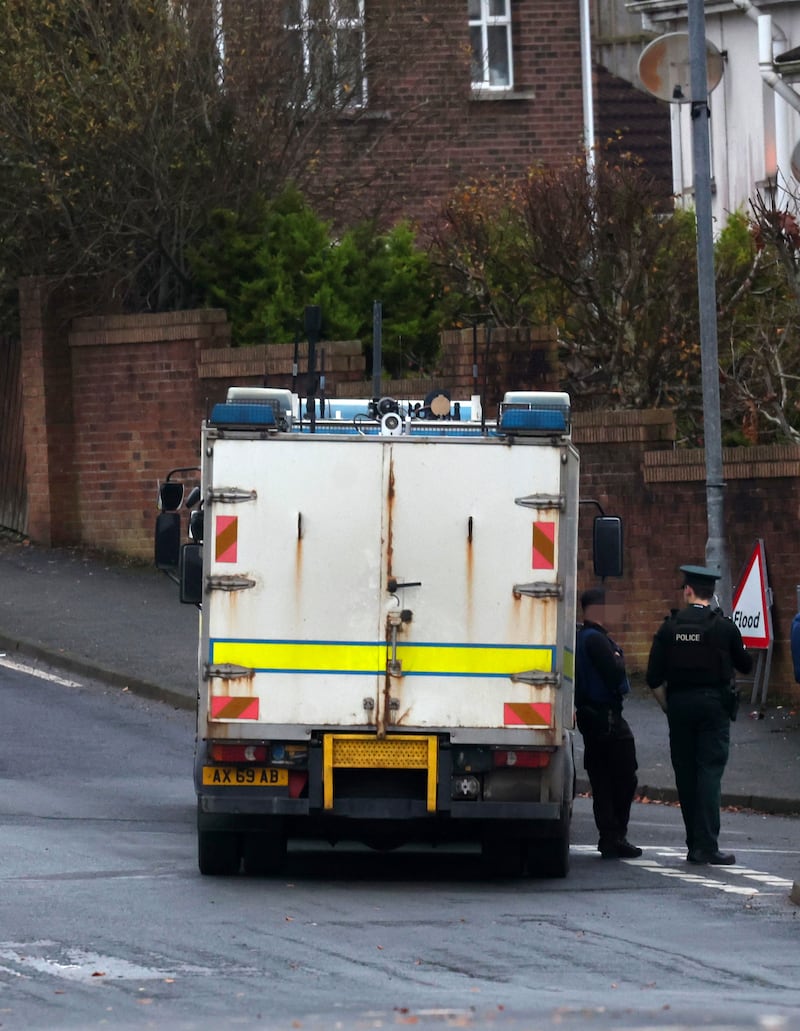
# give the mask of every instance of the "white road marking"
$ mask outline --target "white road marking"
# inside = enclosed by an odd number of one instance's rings
[[[67,687],[81,687],[80,683],[59,676],[10,659],[5,656],[0,656],[0,666],[4,666],[10,669]]]
[[[687,864],[686,869],[661,863],[658,859],[685,861],[685,851],[672,848],[643,846],[644,855],[640,858],[618,860],[629,865],[638,867],[661,876],[717,889],[725,893],[751,896],[765,893],[762,889],[769,888],[790,891],[794,885],[791,880],[766,873],[741,865],[714,867],[691,866]],[[753,884],[735,884],[711,876],[711,872],[731,874]],[[570,846],[574,851],[587,852],[597,852],[595,847],[586,845]],[[648,858],[647,852],[655,853],[655,858]],[[763,855],[768,850],[759,850]]]
[[[647,870],[665,877],[677,879],[687,883],[692,883],[714,888],[726,893],[751,896],[760,892],[754,887],[735,885],[696,873],[686,872],[675,868],[662,866],[657,862],[644,859],[636,859],[634,860],[625,860],[631,865],[635,865]]]
[[[792,888],[793,881],[773,875],[768,874],[742,866],[738,865],[727,868],[728,872],[771,887]]]

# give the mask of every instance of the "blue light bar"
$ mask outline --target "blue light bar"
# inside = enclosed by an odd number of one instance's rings
[[[568,434],[570,430],[570,402],[567,394],[560,392],[519,392],[507,392],[500,407],[498,426],[500,432],[514,435],[537,434]]]
[[[271,405],[262,403],[233,403],[229,402],[214,405],[209,422],[214,425],[233,427],[263,427],[276,425],[275,416]]]

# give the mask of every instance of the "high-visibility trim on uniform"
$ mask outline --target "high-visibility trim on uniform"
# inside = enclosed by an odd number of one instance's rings
[[[545,702],[526,703],[522,702],[504,703],[503,722],[505,726],[551,726],[553,719],[553,707],[551,703]]]
[[[256,672],[315,673],[382,676],[386,672],[388,652],[386,641],[371,642],[236,640],[212,639],[209,660],[212,665],[229,664],[245,667]],[[523,670],[553,671],[556,650],[549,646],[463,645],[425,643],[403,644],[398,641],[397,656],[404,676],[507,677]]]

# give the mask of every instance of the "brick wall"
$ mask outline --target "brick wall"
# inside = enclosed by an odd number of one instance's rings
[[[386,0],[366,4],[366,38],[369,90],[368,105],[322,121],[304,144],[305,127],[287,138],[280,161],[319,209],[345,224],[354,216],[392,220],[398,215],[426,222],[436,218],[441,202],[454,187],[486,174],[523,176],[532,165],[559,163],[582,152],[582,110],[579,9],[577,3],[554,3],[550,0],[513,0],[514,89],[504,95],[487,91],[476,95],[471,87],[468,15],[465,0],[437,0],[436,4]],[[226,0],[228,80],[233,95],[241,97],[244,116],[274,94],[276,68],[282,56],[273,49],[281,30],[282,5],[254,5],[251,0]],[[265,147],[271,147],[285,129],[262,133]]]
[[[81,283],[57,284],[43,277],[26,279],[20,290],[20,329],[22,345],[21,373],[25,431],[24,436],[28,502],[27,533],[47,544],[79,538],[78,485],[74,469],[73,391],[69,351],[64,345],[65,332],[73,312],[82,310],[84,293]]]
[[[152,555],[152,524],[158,482],[170,468],[196,466],[199,460],[197,430],[203,409],[201,384],[197,376],[198,353],[213,342],[227,343],[230,336],[224,313],[217,311],[194,311],[163,314],[81,318],[73,320],[67,338],[67,352],[71,361],[74,432],[73,476],[78,486],[79,531],[70,538],[101,549],[142,557]]]
[[[625,569],[621,580],[607,582],[609,600],[614,607],[615,626],[630,669],[640,676],[644,671],[653,633],[669,610],[682,604],[680,564],[703,563],[707,528],[704,452],[674,450],[674,425],[669,411],[578,413],[574,419],[574,438],[581,454],[581,498],[599,500],[607,514],[621,515],[624,521]],[[800,447],[778,446],[723,450],[726,542],[734,590],[758,538],[765,541],[768,580],[774,594],[772,613],[775,641],[770,679],[770,697],[800,697],[800,688],[794,683],[788,644],[789,627],[796,608],[796,586],[800,581]],[[596,583],[590,563],[592,508],[582,513],[579,582],[581,590]],[[749,697],[751,684],[742,688]]]
[[[435,216],[439,203],[460,183],[489,175],[524,176],[532,165],[558,163],[580,153],[582,130],[579,15],[578,4],[554,4],[548,0],[516,0],[513,4],[514,90],[507,98],[492,92],[474,93],[470,81],[468,24],[464,0],[443,0],[422,10],[416,4],[394,4],[396,12],[405,10],[401,49],[396,55],[407,69],[405,78],[386,77],[370,104],[390,114],[392,130],[379,136],[367,120],[357,127],[378,141],[370,157],[378,174],[371,190],[379,196],[386,179],[382,169],[391,169],[393,202],[401,201],[403,214],[426,221]]]
[[[210,404],[223,398],[231,382],[291,386],[292,344],[232,350],[223,313],[211,311],[64,320],[55,296],[41,280],[27,280],[21,286],[26,455],[29,499],[28,535],[44,544],[78,544],[151,560],[157,484],[171,468],[198,465],[199,425]],[[620,514],[625,524],[625,574],[609,584],[611,601],[620,605],[619,636],[634,674],[643,671],[653,632],[670,607],[680,604],[680,563],[703,561],[706,536],[705,466],[702,452],[675,450],[675,425],[669,411],[574,413],[574,438],[581,454],[581,498],[597,500],[608,514]],[[757,538],[764,538],[774,605],[775,645],[769,697],[799,695],[792,679],[787,635],[795,606],[795,585],[800,579],[800,448],[785,446],[724,451],[725,510],[732,575],[735,581]],[[495,390],[554,387],[555,338],[546,331],[510,339],[505,361],[489,350],[489,380]],[[472,332],[448,334],[438,376],[428,379],[381,382],[381,394],[423,397],[432,388],[448,387],[456,394],[472,394]],[[326,343],[327,396],[372,394],[360,346],[357,342]],[[581,590],[595,581],[590,563],[593,506],[582,508],[579,583]],[[486,346],[479,335],[479,383],[483,383]]]

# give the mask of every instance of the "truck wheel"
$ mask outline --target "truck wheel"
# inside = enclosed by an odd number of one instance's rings
[[[238,873],[241,861],[241,845],[239,835],[231,832],[210,831],[198,830],[198,863],[201,874],[206,875],[232,875]]]
[[[531,844],[529,859],[530,873],[534,876],[553,878],[565,878],[569,871],[569,828],[558,837],[540,840]]]
[[[498,837],[487,838],[482,841],[482,861],[489,876],[518,878],[523,876],[525,872],[527,853],[527,843],[522,839]]]
[[[271,832],[253,832],[245,835],[243,849],[243,856],[244,872],[250,876],[269,876],[279,873],[285,865],[287,850],[287,842],[285,834],[281,831]]]

